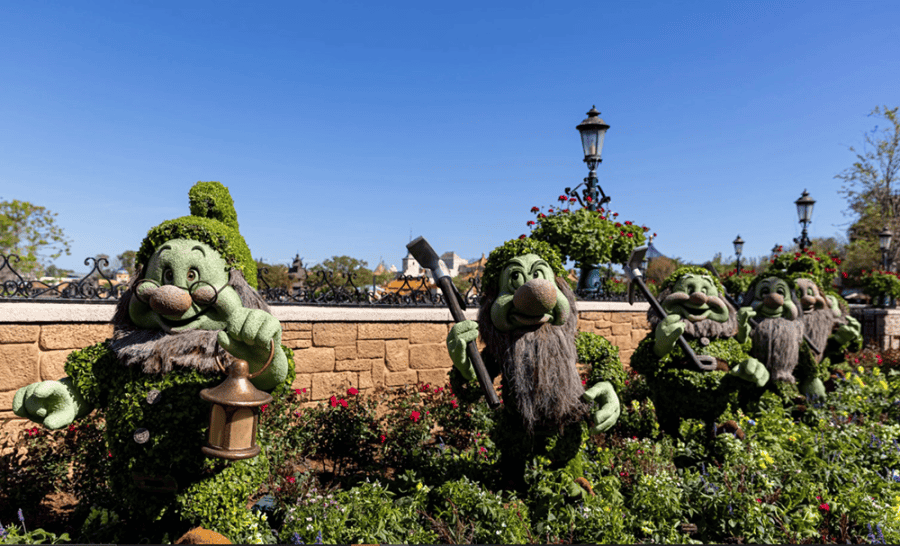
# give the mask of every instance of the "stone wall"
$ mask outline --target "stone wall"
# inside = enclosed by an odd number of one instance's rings
[[[364,391],[383,386],[389,387],[420,382],[443,384],[452,365],[444,343],[452,321],[447,309],[383,309],[292,306],[273,306],[273,312],[283,325],[283,344],[294,350],[297,375],[294,387],[310,389],[313,400],[325,399],[352,386]],[[101,304],[0,303],[0,418],[15,417],[11,410],[13,397],[17,389],[37,381],[58,379],[64,376],[63,366],[69,352],[107,339],[112,333],[111,319],[114,305]],[[619,347],[622,360],[626,367],[636,344],[650,331],[646,319],[647,304],[601,303],[580,302],[579,307],[579,330],[598,333]],[[476,310],[467,310],[467,318],[475,318]]]
[[[900,349],[900,309],[892,309],[860,307],[852,306],[851,313],[862,325],[865,345],[873,347],[879,350]]]

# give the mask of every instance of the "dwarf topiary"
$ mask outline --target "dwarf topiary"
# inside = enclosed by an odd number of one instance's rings
[[[677,269],[661,285],[660,302],[667,315],[664,319],[651,308],[648,312],[648,320],[654,329],[639,345],[631,359],[631,367],[646,377],[661,429],[677,437],[682,419],[691,418],[705,422],[710,432],[714,435],[719,420],[730,410],[737,410],[742,401],[741,391],[765,385],[770,375],[761,363],[747,354],[749,343],[739,343],[734,336],[747,318],[738,314],[725,298],[723,285],[703,267],[688,266]],[[711,371],[699,371],[675,341],[683,335],[695,354],[715,358],[718,368]]]
[[[524,465],[536,455],[545,455],[558,467],[565,467],[571,475],[570,495],[584,495],[591,487],[584,481],[580,451],[583,427],[589,427],[594,434],[606,430],[614,424],[620,412],[618,399],[610,382],[602,381],[585,390],[576,366],[577,352],[575,337],[577,330],[577,313],[574,296],[568,284],[561,276],[563,269],[557,253],[548,244],[524,238],[508,242],[491,253],[486,264],[478,321],[464,321],[454,325],[447,337],[448,350],[454,363],[451,379],[455,390],[464,400],[467,392],[481,390],[474,380],[474,371],[466,353],[466,345],[480,334],[486,346],[481,354],[490,377],[502,376],[503,409],[499,410],[493,436],[500,453],[499,467],[512,487],[524,489]]]
[[[142,539],[160,540],[165,532],[173,539],[196,524],[235,539],[254,520],[244,505],[269,472],[265,456],[229,462],[206,458],[200,450],[207,438],[209,404],[201,400],[198,392],[221,383],[224,378],[215,361],[218,356],[227,366],[236,357],[248,361],[251,373],[263,368],[272,347],[277,347],[270,367],[252,381],[257,387],[279,396],[295,379],[291,351],[281,345],[281,327],[263,300],[243,277],[253,262],[237,227],[236,216],[228,190],[218,183],[199,183],[190,191],[192,215],[163,223],[150,230],[137,256],[138,273],[115,308],[113,338],[69,355],[65,368],[68,376],[60,380],[32,384],[17,391],[13,405],[16,414],[57,429],[97,408],[105,409],[113,502],[134,533],[126,542]]]

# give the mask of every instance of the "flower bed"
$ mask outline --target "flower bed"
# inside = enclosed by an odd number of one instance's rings
[[[279,433],[260,438],[273,468],[268,481],[247,504],[266,498],[256,524],[233,542],[356,543],[567,543],[703,542],[788,543],[900,542],[900,351],[880,354],[866,351],[849,357],[854,369],[831,380],[829,398],[786,408],[773,396],[763,398],[758,414],[736,416],[745,439],[725,433],[708,442],[701,424],[689,421],[682,426],[683,442],[660,435],[642,378],[629,374],[620,393],[623,412],[616,426],[605,434],[584,438],[585,473],[596,494],[580,501],[565,496],[570,478],[539,456],[526,469],[527,491],[505,491],[495,467],[491,412],[483,402],[465,407],[446,386],[416,385],[364,397],[353,389],[313,406],[302,390],[266,407],[262,417]],[[129,525],[104,485],[109,452],[104,444],[102,415],[95,414],[76,425],[55,432],[33,427],[15,437],[15,449],[0,456],[0,542],[139,541],[145,537],[129,535]],[[56,491],[70,491],[79,501],[73,512],[54,520],[46,500]]]

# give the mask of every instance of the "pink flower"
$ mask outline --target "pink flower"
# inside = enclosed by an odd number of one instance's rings
[[[112,454],[111,451],[108,451],[108,458],[112,458]]]
[[[348,395],[354,396],[352,395],[356,395],[360,392],[355,388],[352,387],[347,391]]]

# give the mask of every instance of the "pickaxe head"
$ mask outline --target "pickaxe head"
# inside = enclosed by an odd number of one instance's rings
[[[629,280],[628,293],[628,298],[629,304],[633,304],[635,288],[633,279],[636,275],[635,270],[639,276],[640,272],[640,266],[643,261],[649,247],[646,246],[636,248],[633,250],[625,267],[627,276]]]

